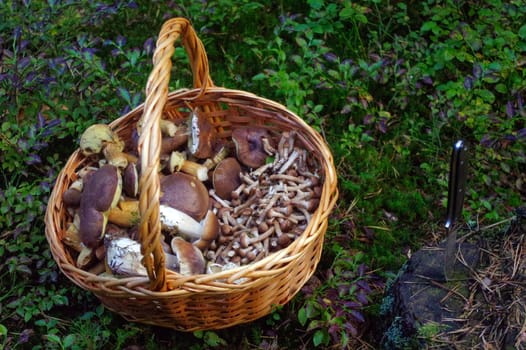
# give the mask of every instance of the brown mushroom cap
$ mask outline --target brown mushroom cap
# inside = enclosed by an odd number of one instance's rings
[[[181,211],[187,214],[199,222],[204,217],[208,209],[209,201],[208,191],[203,183],[192,176],[179,172],[177,172],[170,175],[163,177],[160,184],[161,193],[160,204],[168,206]]]
[[[269,155],[265,152],[262,138],[267,138],[270,142],[270,135],[266,129],[255,127],[240,127],[232,130],[232,139],[235,145],[237,158],[244,165],[251,168],[257,168],[265,164],[266,160]]]
[[[99,154],[103,149],[105,145],[111,143],[117,146],[119,151],[122,151],[124,144],[119,138],[117,134],[113,132],[109,126],[105,124],[93,124],[86,129],[81,136],[80,141],[80,148],[83,154],[87,156],[95,154]]]
[[[233,157],[228,157],[221,161],[216,167],[213,173],[213,177],[212,181],[214,189],[217,195],[222,198],[227,200],[231,200],[231,192],[241,185],[241,180],[239,175],[241,171],[241,166],[237,160]]]
[[[197,247],[181,238],[182,237],[174,237],[171,242],[171,246],[174,253],[177,257],[179,261],[179,272],[183,275],[187,276],[189,275],[200,274],[204,272],[206,263],[202,253]]]
[[[122,185],[119,171],[114,165],[105,165],[92,173],[85,181],[80,202],[79,215],[80,220],[79,227],[79,231],[82,242],[88,247],[92,248],[96,247],[101,239],[104,232],[107,220],[107,212],[116,205],[121,194],[121,189]]]
[[[63,192],[62,198],[63,202],[67,207],[76,208],[79,206],[81,197],[81,191],[75,188],[70,188]]]
[[[220,229],[219,222],[215,213],[211,210],[209,210],[206,216],[201,223],[202,227],[202,231],[201,236],[197,241],[193,242],[194,245],[202,251],[204,251],[210,244],[213,240],[217,238]]]
[[[126,195],[135,198],[138,194],[138,187],[139,177],[136,163],[130,162],[126,167],[123,172],[123,190]]]

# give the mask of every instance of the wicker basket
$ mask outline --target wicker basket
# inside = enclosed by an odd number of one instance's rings
[[[277,306],[287,303],[299,290],[314,272],[319,261],[329,214],[338,196],[336,175],[332,156],[322,137],[301,119],[282,105],[247,92],[215,87],[209,76],[207,57],[202,43],[187,20],[175,17],[164,24],[159,36],[153,60],[154,67],[147,84],[145,103],[109,124],[122,139],[129,142],[133,130],[139,123],[142,131],[139,143],[141,170],[139,207],[141,218],[139,237],[144,256],[152,258],[143,260],[149,277],[112,278],[93,274],[76,267],[74,258],[61,241],[67,226],[71,220],[62,201],[62,194],[77,177],[76,172],[87,164],[87,159],[78,150],[73,153],[58,177],[46,211],[46,234],[53,256],[62,272],[77,285],[94,293],[105,306],[128,320],[186,331],[224,328],[255,320],[268,314]],[[255,263],[219,273],[184,276],[164,268],[164,255],[160,242],[159,198],[160,192],[158,170],[161,135],[159,125],[160,118],[178,120],[187,119],[189,108],[199,107],[216,129],[220,138],[230,138],[232,126],[256,125],[275,132],[295,130],[299,139],[321,165],[323,185],[319,206],[313,214],[305,231],[289,246],[274,253]],[[174,44],[180,37],[191,62],[194,80],[194,89],[168,92]]]

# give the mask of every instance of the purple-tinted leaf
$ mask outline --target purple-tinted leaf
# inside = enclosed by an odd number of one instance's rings
[[[339,297],[338,291],[336,289],[330,288],[326,293],[326,298],[330,299],[328,300],[334,301],[338,299]]]
[[[404,68],[400,68],[402,69],[398,69],[396,73],[397,76],[401,76],[405,74],[408,71]]]
[[[20,334],[18,339],[18,343],[21,344],[27,343],[28,342],[30,337],[34,334],[34,330],[32,329],[24,329]]]
[[[345,104],[340,112],[342,114],[347,114],[351,112],[351,106],[348,104],[346,104],[346,106]]]
[[[478,63],[474,63],[472,71],[473,76],[478,79],[479,78],[482,76],[483,71],[481,65]]]
[[[351,310],[349,313],[354,319],[361,323],[365,322],[365,319],[363,315],[359,312],[355,310]]]
[[[329,53],[331,52],[324,54],[324,57],[328,62],[332,62],[333,63],[338,61],[338,56],[333,53]]]
[[[51,119],[53,120],[48,121],[46,125],[46,128],[50,129],[55,127],[61,124],[61,120],[59,119]]]
[[[379,119],[377,125],[379,131],[385,134],[387,131],[387,118],[383,118],[383,117]]]
[[[517,102],[518,108],[521,112],[523,109],[523,100],[522,95],[519,94],[517,98]]]
[[[374,122],[374,116],[370,114],[367,114],[364,118],[363,123],[364,125],[368,125]]]
[[[28,194],[27,196],[26,194],[25,200],[28,205],[31,205],[34,201],[34,199],[32,195]]]
[[[364,280],[358,280],[356,283],[357,286],[364,291],[368,293],[372,292],[371,291],[371,289],[368,283]]]
[[[375,234],[374,230],[366,226],[363,226],[363,228],[366,238],[370,239],[370,240],[374,239]]]
[[[362,303],[362,305],[367,305],[368,303],[367,297],[366,294],[360,291],[356,294],[356,298],[358,302]]]
[[[56,83],[57,82],[56,78],[52,77],[45,77],[39,81],[46,87],[50,87],[48,86],[52,83]]]
[[[343,326],[347,333],[351,334],[352,337],[356,337],[358,333],[357,330],[352,323],[348,322],[346,322]]]
[[[85,58],[89,60],[93,59],[93,57],[98,50],[94,48],[83,48],[81,52],[82,52]]]
[[[131,9],[137,9],[138,7],[137,3],[135,1],[131,1],[128,3],[128,7]]]
[[[304,285],[301,289],[301,290],[307,297],[311,295],[313,290],[312,286],[308,284],[306,285]]]
[[[144,51],[146,55],[150,55],[154,50],[155,46],[155,42],[152,36],[144,42],[143,47]]]
[[[126,37],[125,37],[121,35],[119,35],[116,40],[116,44],[121,47],[125,45],[126,43],[126,39],[127,41]]]
[[[31,83],[30,82],[34,81],[37,76],[37,73],[34,71],[29,72],[26,76],[25,79],[26,84],[27,83]]]
[[[517,137],[511,134],[506,134],[504,137],[504,138],[506,141],[515,142],[517,138]]]
[[[344,59],[341,63],[343,65],[347,65],[351,66],[354,62],[352,59],[346,58],[348,59]]]
[[[48,145],[48,143],[40,141],[36,141],[32,148],[34,151],[38,151],[43,149],[47,147]],[[44,128],[44,132],[41,135],[41,136],[46,137],[50,135],[51,133],[49,130],[45,129]]]
[[[464,86],[467,90],[471,90],[473,87],[473,78],[470,76],[466,76],[464,80]]]
[[[27,140],[20,138],[17,143],[18,146],[21,151],[25,151],[28,150],[29,146]]]
[[[347,285],[339,285],[338,288],[338,295],[340,298],[345,296],[349,291],[349,286]]]
[[[17,64],[17,65],[19,69],[23,69],[27,67],[30,63],[30,58],[28,57],[24,57],[18,61]]]
[[[508,101],[506,105],[506,114],[508,118],[512,118],[514,116],[515,112],[515,110],[512,102],[510,101]]]
[[[517,137],[523,139],[521,138],[526,138],[526,128],[523,128],[517,131]]]
[[[49,182],[47,181],[42,181],[40,184],[39,188],[46,192],[50,190],[51,186]]]
[[[128,105],[126,105],[122,110],[120,114],[122,114],[120,115],[126,114],[131,111],[131,107]]]
[[[367,109],[368,107],[368,100],[365,98],[359,98],[359,101],[362,105],[364,109]]]
[[[355,309],[363,307],[361,306],[363,305],[355,301],[347,301],[343,303],[343,306],[350,309]]]
[[[15,41],[18,41],[20,39],[22,32],[22,28],[19,26],[15,28],[13,32],[13,37]]]
[[[46,121],[44,117],[40,111],[37,115],[37,126],[39,129],[45,126]]]
[[[329,327],[328,332],[328,333],[332,335],[336,334],[340,331],[340,327],[336,324],[333,324]]]
[[[363,263],[358,266],[358,275],[360,276],[364,276],[367,271],[367,266]]]
[[[430,76],[426,76],[422,78],[422,82],[427,85],[432,85],[433,83],[433,81],[431,77]]]
[[[26,164],[29,165],[33,165],[40,164],[42,162],[40,156],[36,154],[31,154],[26,161]]]

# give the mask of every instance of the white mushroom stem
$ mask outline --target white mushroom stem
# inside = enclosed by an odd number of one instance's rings
[[[210,189],[209,191],[209,195],[218,203],[223,207],[227,208],[231,208],[230,202],[219,197],[216,193],[214,189]]]
[[[165,136],[173,137],[177,131],[178,127],[173,122],[169,120],[161,119],[159,122],[159,126],[162,134]]]
[[[241,233],[239,241],[240,241],[240,245],[242,248],[246,248],[254,245],[267,239],[275,232],[275,228],[274,226],[270,226],[266,231],[253,237],[249,237],[249,235],[245,233]]]
[[[184,154],[180,152],[174,151],[170,156],[169,165],[169,169],[172,174],[175,171],[181,171],[190,175],[195,176],[198,180],[202,181],[206,181],[208,178],[208,168],[198,163],[191,161],[187,160]]]
[[[231,195],[233,199],[238,199],[240,196],[243,190],[245,189],[246,185],[247,184],[243,183],[241,185],[237,187],[234,191],[232,191]]]
[[[160,205],[160,218],[162,225],[171,230],[175,230],[180,233],[188,237],[193,240],[196,240],[200,238],[203,230],[203,225],[197,221],[187,214],[183,212],[173,208],[165,205]]]
[[[83,182],[82,178],[79,178],[72,182],[69,188],[70,189],[74,189],[79,191],[82,192],[83,186]]]
[[[256,195],[252,195],[254,196],[249,197],[246,201],[239,205],[234,208],[234,215],[237,215],[243,211],[244,209],[248,208],[254,204],[258,198]]]
[[[273,155],[276,153],[276,149],[270,144],[270,142],[269,138],[265,137],[262,137],[261,140],[263,145],[263,149],[267,154],[272,156]]]
[[[260,215],[256,221],[256,222],[258,225],[265,220],[267,213],[274,205],[278,199],[279,197],[279,195],[278,194],[274,194],[273,197],[271,197],[267,204],[264,208],[260,213]]]
[[[203,162],[203,166],[210,170],[212,169],[223,160],[225,159],[228,154],[228,150],[227,147],[223,147],[212,157],[207,159]]]
[[[260,183],[256,180],[253,180],[249,175],[244,173],[240,173],[240,176],[241,180],[250,186],[256,186]]]
[[[251,172],[251,176],[257,178],[260,176],[273,166],[273,163],[268,163]]]
[[[82,244],[81,245],[81,250],[78,255],[76,263],[77,267],[78,267],[82,269],[89,265],[89,263],[93,260],[94,256],[94,252],[93,249],[89,248]]]
[[[290,167],[296,160],[299,156],[299,153],[295,148],[293,152],[292,152],[287,160],[281,167],[278,171],[277,173],[280,174],[282,174],[287,171]]]

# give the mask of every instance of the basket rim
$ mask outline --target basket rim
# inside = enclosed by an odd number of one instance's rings
[[[331,157],[320,159],[320,168],[323,172],[323,181],[321,198],[329,198],[323,208],[320,200],[320,205],[312,214],[311,219],[303,232],[287,247],[271,253],[259,261],[237,267],[231,270],[209,274],[201,274],[189,276],[183,276],[166,268],[167,283],[176,288],[166,291],[155,291],[142,287],[148,283],[148,276],[135,276],[123,278],[117,277],[101,277],[78,268],[67,259],[57,259],[53,253],[55,259],[64,273],[76,283],[89,290],[93,290],[100,293],[99,289],[90,287],[91,285],[103,284],[109,280],[116,281],[119,290],[139,296],[143,295],[154,296],[166,296],[178,294],[177,289],[183,286],[187,287],[193,284],[208,285],[219,290],[241,289],[250,288],[251,284],[257,279],[271,278],[271,275],[264,272],[274,271],[276,265],[285,264],[301,256],[301,248],[317,237],[312,237],[313,229],[327,219],[335,204],[338,196],[337,180],[333,160],[327,145],[318,133],[301,118],[282,104],[246,91],[221,87],[211,87],[203,92],[199,88],[189,89],[181,89],[170,92],[168,96],[169,101],[176,99],[190,102],[196,100],[195,95],[201,94],[201,98],[205,98],[209,95],[215,97],[222,94],[228,94],[228,100],[235,96],[240,96],[246,99],[253,100],[264,106],[284,112],[302,127],[302,131],[321,139],[323,143],[322,147],[326,147]],[[75,171],[86,159],[77,148],[71,155],[57,178],[67,182],[66,169],[74,165]],[[108,124],[114,129],[117,128],[128,119],[136,119],[136,116],[141,114],[144,108],[144,102],[130,111]],[[49,200],[46,212],[46,219],[52,214],[53,208],[61,204],[61,199],[58,195],[58,203]],[[254,272],[259,277],[251,277],[250,281],[238,284],[234,282],[243,277],[246,272]],[[58,227],[49,227],[47,219],[46,220],[46,236],[58,235]],[[82,281],[76,280],[71,276],[71,272],[84,276]],[[64,251],[68,249],[62,242],[58,242]],[[228,277],[226,282],[217,282],[225,277]],[[54,185],[53,192],[57,191],[57,184]],[[221,97],[217,101],[221,101]],[[126,286],[134,286],[130,288]]]

